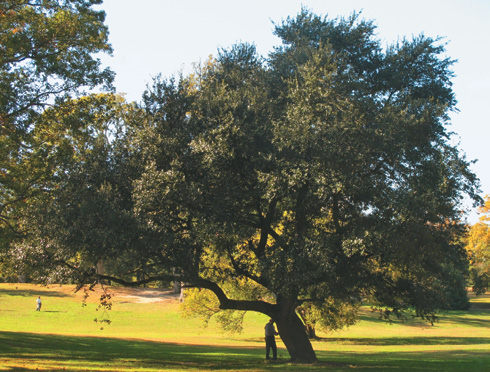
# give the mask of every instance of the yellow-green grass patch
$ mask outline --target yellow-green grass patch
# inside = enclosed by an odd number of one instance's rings
[[[288,363],[288,353],[278,339],[280,361],[276,363],[264,363],[263,327],[267,319],[264,315],[251,313],[246,315],[243,334],[231,336],[219,332],[217,325],[212,322],[207,329],[203,329],[198,319],[184,319],[180,316],[178,297],[164,290],[108,288],[113,295],[113,308],[107,315],[97,308],[100,289],[89,297],[87,306],[83,306],[83,292],[74,293],[74,286],[55,286],[47,287],[24,284],[0,284],[0,370],[134,371],[322,371],[486,371],[490,370],[490,296],[472,297],[473,307],[468,311],[453,311],[440,314],[440,321],[433,326],[416,319],[408,319],[404,322],[396,320],[391,324],[381,320],[368,307],[362,308],[362,320],[352,328],[330,334],[320,334],[320,339],[312,341],[320,362],[314,365],[295,365]],[[43,305],[40,312],[35,311],[37,295],[42,297]],[[112,324],[94,322],[94,318],[111,320]]]

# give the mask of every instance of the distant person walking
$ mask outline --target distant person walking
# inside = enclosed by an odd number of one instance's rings
[[[279,334],[276,330],[274,326],[274,320],[270,319],[268,323],[265,326],[265,331],[266,353],[266,359],[270,359],[270,351],[272,348],[273,356],[273,360],[277,360],[277,348],[275,339],[275,335]]]
[[[41,310],[42,302],[40,296],[39,296],[36,301],[37,304],[36,311],[40,311]]]

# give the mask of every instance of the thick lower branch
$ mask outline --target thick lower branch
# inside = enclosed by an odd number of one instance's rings
[[[104,280],[109,280],[124,286],[127,287],[136,287],[158,281],[168,281],[175,280],[175,276],[171,275],[166,275],[149,277],[141,280],[133,281],[126,281],[120,278],[107,275],[103,275],[97,274],[97,278]]]
[[[203,279],[198,279],[192,283],[186,284],[185,287],[191,287],[202,288],[210,290],[217,296],[220,303],[220,309],[225,310],[230,310],[253,311],[262,313],[274,318],[277,312],[276,305],[259,300],[235,300],[228,298],[222,289],[216,283]]]

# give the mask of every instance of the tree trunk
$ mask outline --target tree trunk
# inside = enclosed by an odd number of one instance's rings
[[[96,268],[97,270],[98,279],[97,279],[100,284],[106,284],[106,281],[100,278],[101,275],[102,277],[105,273],[104,272],[104,263],[103,259],[99,259],[97,262]]]
[[[316,336],[316,332],[315,325],[311,324],[306,324],[306,331],[310,339],[314,339],[318,336]]]
[[[314,351],[304,325],[300,318],[296,313],[294,307],[289,309],[286,311],[281,311],[281,314],[275,319],[277,326],[277,330],[291,357],[291,361],[302,363],[312,363],[317,361],[316,355]]]
[[[201,278],[192,285],[186,287],[193,287],[206,288],[214,292],[220,302],[220,309],[227,310],[256,311],[267,315],[275,321],[277,326],[277,330],[291,357],[291,361],[301,363],[313,363],[317,361],[316,355],[306,332],[304,324],[296,312],[297,302],[297,298],[285,298],[279,295],[277,299],[277,304],[272,304],[257,300],[237,300],[229,299],[219,285],[211,281]]]
[[[27,277],[24,273],[20,273],[19,275],[18,273],[18,283],[27,283]]]

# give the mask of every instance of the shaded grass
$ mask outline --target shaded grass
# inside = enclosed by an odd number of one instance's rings
[[[25,369],[34,361],[54,369],[85,370],[105,370],[109,364],[112,370],[129,370],[133,368],[140,370],[192,370],[197,368],[203,370],[226,369],[230,363],[236,364],[236,360],[246,368],[247,364],[257,362],[256,350],[243,350],[230,348],[169,343],[107,338],[93,338],[57,335],[43,335],[28,333],[20,333],[0,332],[0,341],[3,346],[0,355],[3,360],[15,359],[17,364],[23,364]]]
[[[313,365],[294,365],[286,362],[266,363],[262,361],[262,350],[254,348],[244,348],[202,345],[188,345],[172,343],[106,338],[93,338],[57,335],[44,335],[25,333],[0,332],[0,341],[1,345],[0,358],[4,364],[2,370],[36,370],[103,371],[269,371],[319,371],[327,369],[333,371],[488,371],[490,360],[487,350],[462,351],[380,352],[353,354],[348,351],[342,352],[319,351],[319,358],[323,361]],[[388,344],[390,340],[384,340],[382,344]]]
[[[344,344],[357,345],[388,346],[392,346],[403,345],[407,346],[414,345],[440,345],[438,346],[447,345],[483,345],[487,344],[490,345],[490,336],[488,337],[446,337],[442,338],[438,337],[402,337],[380,338],[329,338],[316,342],[335,342]]]
[[[264,362],[263,327],[267,319],[259,314],[246,314],[245,334],[234,336],[219,333],[213,323],[208,329],[202,329],[198,320],[183,320],[179,314],[177,302],[135,303],[116,293],[113,310],[109,314],[113,323],[102,330],[100,324],[94,322],[97,296],[91,296],[88,306],[82,307],[82,293],[74,294],[71,287],[43,287],[0,284],[0,370],[7,371],[56,370],[79,371],[291,371],[480,371],[490,371],[490,311],[485,307],[490,301],[489,296],[476,299],[479,306],[467,312],[450,312],[442,314],[440,322],[433,326],[416,320],[396,321],[391,325],[379,319],[375,314],[364,308],[361,322],[347,330],[331,334],[324,334],[312,343],[320,362],[312,365],[297,365],[288,363],[288,354],[279,340],[279,361],[275,363]],[[39,295],[44,299],[42,312],[35,312],[35,299]]]

